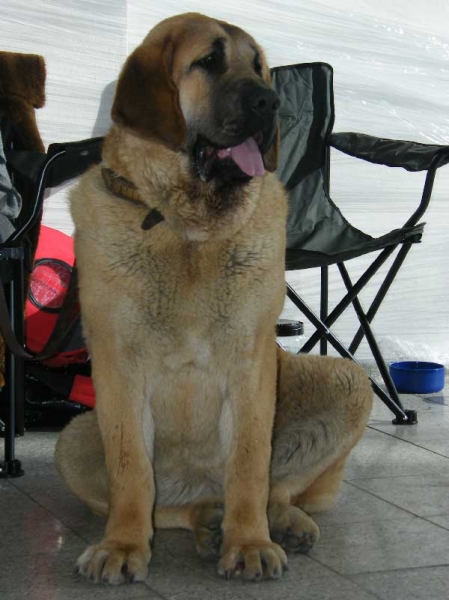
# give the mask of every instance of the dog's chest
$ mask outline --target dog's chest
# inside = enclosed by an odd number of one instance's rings
[[[157,246],[147,253],[143,271],[142,300],[143,312],[155,330],[170,330],[193,331],[196,335],[190,336],[188,342],[200,356],[208,351],[200,339],[205,327],[242,327],[246,319],[257,310],[261,300],[268,306],[279,282],[279,269],[275,262],[273,249],[268,239],[259,238],[252,241],[241,239],[214,244],[187,243],[175,240],[165,246]]]

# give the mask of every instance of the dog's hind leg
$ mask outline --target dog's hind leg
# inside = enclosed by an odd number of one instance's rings
[[[287,550],[308,551],[319,536],[319,529],[308,513],[330,508],[336,500],[343,477],[345,463],[349,453],[363,434],[372,406],[372,391],[368,378],[360,367],[348,360],[344,359],[304,355],[295,356],[279,350],[278,361],[278,399],[276,420],[274,429],[271,468],[271,487],[268,511],[271,537]]]
[[[74,418],[59,435],[55,451],[55,460],[57,468],[70,490],[91,508],[95,512],[103,516],[107,516],[109,511],[108,500],[108,485],[103,445],[95,412],[93,411]]]

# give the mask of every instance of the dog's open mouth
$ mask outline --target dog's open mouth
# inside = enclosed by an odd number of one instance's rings
[[[231,146],[226,148],[217,146],[206,140],[199,140],[196,145],[195,150],[195,161],[199,176],[204,181],[209,181],[218,170],[223,177],[223,170],[228,171],[230,178],[241,176],[246,179],[258,176],[263,176],[265,172],[265,168],[263,159],[259,144],[262,140],[262,133],[257,133],[253,137],[249,137],[241,143],[235,146]]]

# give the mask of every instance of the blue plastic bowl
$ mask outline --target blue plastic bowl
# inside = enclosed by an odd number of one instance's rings
[[[402,362],[397,362],[390,364],[390,373],[398,392],[405,393],[432,393],[440,391],[444,388],[445,380],[445,370],[444,366],[438,363],[415,361],[406,361]]]

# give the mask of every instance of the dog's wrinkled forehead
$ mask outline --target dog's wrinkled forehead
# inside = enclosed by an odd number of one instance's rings
[[[163,23],[153,29],[144,40],[144,44],[153,44],[158,37],[161,43],[172,47],[171,74],[174,82],[178,84],[183,77],[192,73],[192,65],[214,52],[222,53],[226,69],[250,67],[254,60],[260,56],[261,52],[254,39],[247,33],[238,27],[200,15],[193,15],[189,18],[171,19],[170,29],[166,28]]]

